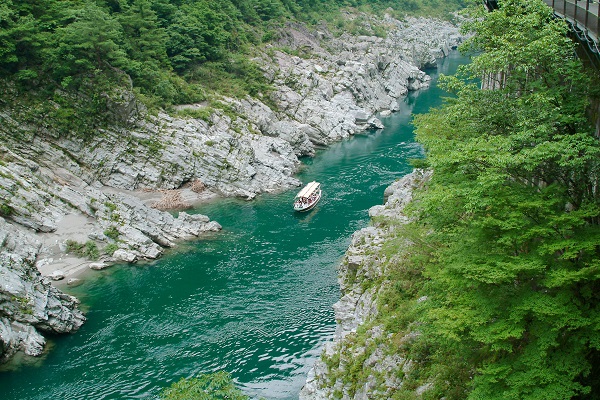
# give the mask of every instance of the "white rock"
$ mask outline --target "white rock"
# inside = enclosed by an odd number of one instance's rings
[[[67,281],[67,285],[72,286],[76,286],[82,283],[83,281],[81,279],[75,278],[69,278]]]
[[[102,270],[110,266],[109,264],[102,262],[94,262],[89,264],[89,268],[93,270]]]
[[[371,117],[373,118],[370,118],[367,124],[370,130],[371,129],[383,129],[384,127],[383,123],[377,118],[375,117]]]
[[[138,259],[137,258],[136,254],[127,251],[122,249],[117,249],[112,256],[116,261],[122,261],[127,262],[129,263],[134,262]]]
[[[65,278],[65,275],[63,271],[61,270],[54,270],[49,276],[51,279],[56,281],[61,280]]]
[[[24,353],[30,356],[38,356],[42,354],[46,341],[44,337],[31,325],[23,326],[23,331],[21,331],[20,336],[22,336],[22,349]]]

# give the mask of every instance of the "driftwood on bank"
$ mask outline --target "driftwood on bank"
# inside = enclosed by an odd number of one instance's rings
[[[174,190],[160,190],[161,193],[163,193],[163,197],[159,200],[151,205],[151,207],[162,211],[176,209],[189,208],[191,205],[183,199],[182,195],[180,190],[176,189]]]

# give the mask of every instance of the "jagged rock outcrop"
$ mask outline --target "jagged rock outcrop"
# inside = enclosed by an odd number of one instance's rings
[[[77,299],[61,292],[53,286],[47,278],[43,278],[35,266],[35,262],[41,243],[33,239],[19,228],[6,223],[4,219],[0,217],[0,361],[7,359],[19,349],[32,356],[41,355],[46,339],[39,333],[65,333],[77,330],[85,322],[85,317],[77,307],[79,303]]]
[[[314,151],[314,145],[325,145],[349,136],[360,130],[383,127],[373,115],[375,111],[398,110],[398,100],[409,91],[429,87],[429,76],[419,68],[435,65],[436,59],[442,57],[459,44],[462,39],[456,27],[444,21],[408,18],[401,22],[388,16],[382,21],[371,20],[373,24],[384,24],[390,33],[384,38],[373,36],[355,36],[345,33],[337,38],[325,29],[313,32],[298,24],[289,24],[279,44],[305,56],[291,55],[273,46],[261,61],[277,90],[271,95],[278,108],[278,112],[264,113],[264,108],[252,102],[240,105],[237,109],[248,114],[250,120],[261,121],[257,125],[263,134],[280,137],[293,145],[298,155],[311,155]],[[370,29],[368,22],[364,29]]]
[[[366,342],[358,345],[354,341],[354,337],[360,325],[372,320],[378,315],[377,296],[387,283],[385,266],[388,261],[380,251],[386,240],[399,225],[405,224],[410,221],[403,213],[404,208],[412,199],[412,194],[415,188],[421,187],[430,179],[431,171],[415,170],[410,174],[395,182],[385,190],[386,204],[372,207],[369,211],[370,218],[387,221],[383,224],[377,224],[362,229],[354,233],[351,243],[339,267],[339,281],[342,297],[334,306],[336,325],[334,339],[326,344],[321,358],[316,361],[300,394],[300,400],[324,400],[334,398],[333,394],[337,392],[337,398],[359,400],[378,398],[388,398],[389,392],[403,385],[400,376],[412,369],[412,361],[400,355],[385,350],[388,334],[382,326],[376,325],[370,328],[366,335]],[[349,382],[344,379],[348,374],[345,369],[353,360],[363,358],[362,369],[371,371],[369,377],[362,380],[363,386],[349,388],[357,382]],[[328,365],[326,359],[338,359],[335,366]],[[408,341],[418,333],[413,332],[401,339]],[[365,282],[384,282],[374,285],[365,285]],[[380,387],[387,388],[382,393]]]
[[[39,164],[32,160],[27,160],[5,147],[0,149],[3,163],[0,167],[0,196],[3,200],[4,214],[10,223],[0,227],[0,234],[10,235],[13,225],[19,225],[30,229],[32,234],[55,233],[59,228],[59,223],[68,215],[74,214],[90,222],[86,239],[115,244],[114,248],[124,249],[134,254],[137,258],[153,259],[162,254],[164,247],[172,247],[177,239],[189,239],[203,232],[220,230],[219,224],[210,220],[206,216],[181,213],[175,219],[171,214],[153,209],[131,194],[108,190],[100,185],[90,185],[73,173],[65,169],[59,168],[52,170],[48,164]],[[107,237],[103,232],[111,229],[114,233],[112,238]],[[48,253],[42,245],[39,256]]]

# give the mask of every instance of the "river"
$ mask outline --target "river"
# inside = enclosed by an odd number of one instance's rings
[[[306,159],[298,177],[305,183],[314,179],[322,183],[323,198],[315,209],[305,214],[293,213],[292,202],[297,189],[275,194],[265,194],[250,202],[239,200],[218,200],[195,209],[222,224],[224,230],[198,241],[181,245],[177,250],[152,264],[116,266],[94,274],[82,285],[69,291],[81,299],[88,321],[76,334],[50,337],[50,349],[42,359],[22,359],[19,365],[0,372],[0,398],[7,400],[46,399],[114,399],[157,398],[160,389],[181,378],[222,369],[231,372],[239,386],[249,395],[269,399],[296,399],[308,372],[324,342],[332,337],[335,327],[332,305],[339,299],[336,268],[348,245],[353,232],[368,225],[368,208],[382,203],[384,187],[412,170],[406,159],[422,157],[422,150],[413,140],[411,115],[428,111],[430,107],[439,105],[444,94],[435,84],[438,72],[451,74],[468,60],[456,52],[440,62],[437,70],[428,71],[434,79],[430,89],[412,93],[402,102],[400,111],[382,119],[386,127],[382,131],[363,133],[319,151],[314,158]]]

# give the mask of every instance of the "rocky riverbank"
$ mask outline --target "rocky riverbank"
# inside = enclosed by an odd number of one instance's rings
[[[419,68],[431,66],[461,41],[457,28],[447,22],[422,19],[395,20],[386,16],[382,21],[371,18],[364,28],[367,32],[376,25],[385,27],[390,33],[384,38],[373,35],[335,37],[324,27],[316,31],[293,23],[283,30],[278,41],[263,49],[257,59],[274,88],[269,98],[221,99],[222,109],[199,104],[183,106],[183,110],[207,110],[203,118],[179,117],[163,113],[150,116],[131,94],[125,93],[113,99],[109,109],[123,124],[100,129],[93,137],[84,138],[48,131],[41,117],[38,123],[20,121],[14,109],[0,109],[0,236],[0,276],[7,277],[0,286],[0,357],[6,357],[19,347],[35,355],[41,347],[30,343],[41,343],[38,331],[65,332],[77,329],[84,320],[73,299],[52,288],[47,279],[73,278],[77,272],[87,268],[101,269],[115,262],[130,262],[156,258],[179,241],[220,229],[219,225],[205,216],[180,213],[177,217],[158,209],[180,208],[217,196],[234,196],[251,199],[260,193],[301,185],[293,175],[300,165],[299,156],[314,154],[315,149],[363,130],[382,126],[373,113],[396,111],[398,99],[409,91],[427,87],[430,78]],[[36,301],[45,295],[48,301]]]
[[[0,361],[6,360],[18,350],[22,350],[28,355],[36,356],[41,354],[45,344],[45,339],[39,332],[64,333],[78,329],[85,322],[85,317],[77,307],[79,303],[76,298],[62,293],[53,286],[47,278],[43,278],[35,267],[35,263],[41,243],[34,240],[19,228],[10,225],[0,218],[0,300]]]
[[[386,200],[385,204],[372,207],[369,211],[373,224],[356,232],[339,268],[339,281],[342,297],[334,306],[337,324],[334,339],[326,344],[321,358],[316,361],[300,394],[300,400],[324,400],[334,398],[361,400],[376,398],[389,398],[392,392],[403,385],[402,376],[408,374],[413,367],[413,362],[407,357],[389,350],[390,344],[393,340],[408,342],[419,332],[412,331],[405,334],[400,338],[392,338],[393,334],[387,332],[384,326],[373,322],[379,312],[378,299],[383,289],[391,283],[386,278],[390,272],[385,270],[387,265],[399,261],[391,259],[400,253],[388,257],[381,249],[398,228],[409,222],[409,218],[403,213],[404,208],[412,199],[413,190],[424,186],[432,174],[428,171],[416,170],[410,174],[395,182],[386,189],[384,196]],[[358,329],[369,322],[369,327],[361,339],[356,338]],[[363,374],[360,378],[353,375],[356,365],[356,360],[361,360],[358,364]],[[419,394],[427,390],[427,385],[415,389],[415,393]]]

